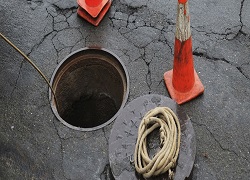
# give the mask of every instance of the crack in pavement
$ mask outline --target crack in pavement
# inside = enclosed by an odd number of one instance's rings
[[[151,94],[151,87],[152,83],[151,76],[150,64],[152,61],[153,60],[147,61],[146,59],[145,46],[143,49],[143,54],[141,55],[141,59],[144,61],[147,66],[147,71],[148,69],[146,76],[146,83],[149,89],[149,92],[147,93]]]
[[[239,67],[236,67],[239,72],[247,79],[250,80],[250,78],[243,72],[242,67],[238,66]]]
[[[132,4],[126,4],[125,2],[125,4],[120,0],[119,2],[113,1],[115,2],[112,2],[114,6],[119,7],[119,8],[118,10],[124,13],[128,13],[130,15],[137,13],[138,13],[138,11],[144,8],[147,8],[147,5],[133,6],[130,5]],[[119,5],[119,6],[117,5],[118,3]]]
[[[156,18],[153,19],[148,23],[147,24],[144,18],[150,18],[150,15],[154,16],[155,12],[156,11],[149,11],[149,15],[144,13],[138,14],[139,9],[143,8],[144,7],[143,5],[139,7],[132,7],[128,6],[128,7],[121,8],[115,11],[111,17],[109,17],[109,18],[111,22],[111,26],[117,29],[120,34],[132,43],[137,47],[141,48],[142,47],[135,44],[127,37],[125,35],[129,33],[133,33],[133,31],[137,30],[140,28],[144,27],[151,28],[155,30],[161,31],[160,35],[163,32],[170,32],[166,30],[164,30],[164,26],[162,22],[166,23],[170,26],[176,25],[170,20],[172,19],[165,18],[165,14],[160,14],[157,12],[163,20],[160,20]],[[132,11],[127,10],[132,8]],[[152,42],[152,41],[148,43],[148,44]],[[125,8],[126,10],[123,9]],[[160,37],[159,40],[160,42]]]
[[[146,83],[149,89],[149,92],[147,93],[151,94],[151,87],[152,83],[151,74],[150,65],[151,61],[149,62],[145,62],[147,61],[143,58],[142,58],[146,64],[148,68],[148,70],[146,76]]]
[[[224,58],[221,58],[211,57],[205,52],[199,52],[195,50],[194,52],[193,50],[193,55],[196,56],[203,57],[209,60],[216,61],[221,61],[226,63],[234,67],[248,80],[250,80],[248,76],[242,71],[241,67],[243,64],[240,66],[233,65],[235,64],[229,61]]]
[[[70,48],[70,53],[72,52],[76,45],[84,39],[85,41],[85,45],[86,43],[86,38],[88,37],[83,38],[83,35],[79,29],[80,28],[76,28],[69,27],[65,28],[61,30],[57,31],[57,32],[51,39],[53,46],[56,51],[57,55],[57,64],[59,64],[60,59],[58,59],[59,57],[59,53],[63,50],[67,48]],[[63,42],[62,42],[57,38],[56,37],[59,32],[60,32],[65,30],[76,30],[80,33],[78,34],[81,34],[81,37],[77,38],[79,39],[73,43],[75,44],[69,45],[64,45]],[[55,43],[56,39],[58,42],[63,47],[59,47],[57,48]]]
[[[56,63],[59,64],[59,55],[60,51],[66,48],[70,48],[70,52],[72,52],[72,49],[82,40],[83,35],[79,28],[74,27],[70,27],[68,20],[68,19],[74,12],[77,8],[76,7],[68,8],[61,8],[58,6],[53,4],[53,6],[50,6],[46,8],[46,12],[48,13],[48,16],[52,18],[52,23],[51,21],[52,29],[52,30],[46,34],[44,36],[36,46],[38,48],[48,36],[52,34],[52,36],[50,39],[55,50],[56,51],[57,59]],[[63,47],[58,49],[55,44],[54,40],[58,33],[59,33],[65,30],[74,30],[74,29],[79,31],[79,32],[82,36],[82,37],[71,46],[67,46],[63,45]],[[61,22],[65,22],[67,23],[67,27],[63,27],[62,29],[58,29],[54,26],[57,24],[60,24]],[[54,20],[59,16],[61,15],[65,17],[65,20],[60,20],[57,22]],[[53,11],[54,8],[56,11],[56,13],[51,11]],[[60,43],[61,43],[59,40],[57,41]],[[69,14],[67,13],[72,12]],[[51,8],[53,9],[48,9]]]
[[[61,162],[62,160],[61,165],[61,166],[63,173],[63,177],[68,180],[68,179],[65,174],[65,170],[63,165],[64,159],[64,154],[63,143],[63,139],[61,138],[58,130],[55,123],[55,119],[53,118],[52,122],[55,130],[56,130],[56,133],[59,139],[60,143],[61,158]]]
[[[46,11],[48,14],[52,19],[52,30],[44,36],[44,37],[40,42],[40,44],[44,41],[46,37],[53,33],[55,33],[51,39],[53,46],[57,53],[57,57],[59,57],[59,52],[63,49],[69,47],[70,47],[72,52],[73,47],[83,39],[80,38],[75,44],[71,46],[64,46],[64,47],[60,49],[56,48],[56,46],[53,40],[58,33],[65,30],[71,29],[75,29],[77,30],[82,34],[79,28],[70,27],[68,20],[76,11],[77,7],[74,6],[69,8],[62,8],[57,5],[53,4],[51,4],[53,5],[48,7],[47,6]],[[61,28],[60,26],[56,27],[55,25],[58,25],[64,23],[64,22],[67,23],[67,26]],[[60,19],[60,15],[64,17],[64,19]],[[57,12],[53,12],[54,9]],[[58,18],[56,22],[55,18]],[[57,65],[58,63],[58,58],[57,60]]]
[[[170,49],[172,55],[173,53],[173,49],[170,44],[166,37],[164,41],[163,41],[161,36],[164,36],[163,32],[164,33],[170,32],[161,27],[162,26],[155,26],[151,24],[156,23],[153,21],[148,24],[142,19],[138,19],[138,15],[134,15],[136,12],[137,14],[140,9],[144,8],[143,4],[142,6],[134,8],[129,6],[124,9],[128,10],[124,12],[122,9],[118,10],[115,11],[112,17],[109,17],[109,18],[111,22],[111,26],[116,27],[116,28],[121,35],[136,47],[142,50],[144,50],[144,53],[138,58],[133,61],[135,61],[141,58],[145,63],[147,66],[146,81],[145,81],[149,90],[149,94],[151,94],[152,88],[151,89],[152,83],[151,70],[150,65],[152,60],[150,60],[150,61],[146,59],[145,48],[152,43],[156,41],[162,42],[167,44],[167,45]],[[153,38],[149,41],[142,45],[134,43],[128,36],[129,33],[133,33],[133,31],[143,27],[148,27],[159,31],[159,37],[156,39]],[[122,24],[126,23],[126,24],[123,26],[117,26],[115,25],[118,24],[114,21],[120,21],[125,22]],[[176,25],[169,19],[165,22],[169,25]],[[162,79],[159,83],[159,86],[162,81]],[[124,27],[125,26],[125,27],[126,28],[124,32]],[[149,12],[153,14],[155,13],[151,12]],[[128,11],[129,13],[126,12]],[[139,23],[136,22],[138,21]]]
[[[17,86],[18,81],[20,76],[22,67],[24,63],[24,60],[21,61],[21,66],[20,64],[18,75],[15,82],[13,90],[11,92],[10,97],[12,98],[14,92]]]
[[[108,146],[109,143],[109,139],[106,137],[106,133],[104,129],[105,128],[102,128],[103,134],[104,132],[104,137]]]
[[[193,51],[193,55],[196,56],[203,57],[210,60],[217,61],[222,61],[227,63],[233,66],[233,64],[229,61],[224,58],[222,58],[210,57],[207,53],[195,51]]]
[[[219,33],[211,31],[209,32],[198,29],[199,28],[203,28],[202,26],[200,27],[201,26],[195,27],[192,26],[190,27],[198,32],[206,33],[204,34],[207,36],[209,36],[211,34],[215,35],[224,36],[222,39],[224,39],[229,40],[229,41],[233,40],[241,34],[246,35],[248,35],[242,30],[244,25],[242,21],[242,13],[245,0],[242,0],[241,3],[240,11],[239,13],[239,17],[240,25],[232,26],[234,27],[230,27],[225,30],[225,33]],[[226,32],[228,31],[234,29],[232,28],[236,28],[238,27],[240,26],[240,29],[239,29],[237,33],[230,32]],[[231,36],[229,35],[233,35],[232,37],[228,38],[228,36]],[[221,39],[217,39],[216,37],[217,40],[221,40]]]
[[[77,6],[73,6],[69,8],[62,8],[55,4],[53,4],[52,7],[54,7],[57,13],[57,15],[52,17],[55,18],[59,16],[60,15],[64,16],[65,18],[65,20],[62,20],[55,23],[56,24],[63,22],[66,22],[68,27],[71,25],[69,24],[68,20],[76,11],[78,7]],[[62,29],[64,29],[63,27]]]
[[[140,59],[142,59],[145,64],[146,64],[147,68],[147,74],[145,76],[145,81],[149,89],[149,92],[147,93],[151,94],[151,83],[152,85],[151,75],[150,64],[152,60],[148,61],[147,62],[145,55],[146,57],[145,48],[146,47],[144,47],[139,49],[143,50],[143,54],[141,54],[141,56],[137,58],[132,62],[134,62]]]
[[[227,151],[227,152],[235,154],[238,158],[240,157],[246,160],[247,162],[248,160],[246,158],[242,157],[235,152],[235,151],[228,148],[223,147],[221,143],[220,144],[219,140],[216,139],[215,136],[207,126],[207,125],[201,123],[195,122],[192,120],[190,121],[198,126],[203,127],[208,131],[211,136],[223,151]]]
[[[239,32],[236,33],[232,32],[226,32],[228,31],[234,29],[232,28],[236,28],[242,25],[237,25],[232,27],[226,28],[225,33],[221,33],[212,31],[207,32],[207,31],[199,29],[200,28],[204,28],[201,26],[196,26],[198,27],[190,26],[193,30],[194,30],[200,33],[204,33],[204,35],[210,37],[210,35],[215,35],[218,37],[213,37],[217,40],[222,40],[224,39],[230,41],[236,38]],[[233,35],[231,38],[230,35]]]
[[[106,164],[103,170],[100,175],[100,180],[115,180],[112,174],[110,164],[108,164],[110,163]]]
[[[163,83],[165,86],[165,82],[164,79],[161,79],[158,84],[157,87],[158,87]]]
[[[31,50],[27,55],[28,56],[36,49],[38,49],[40,45],[44,42],[47,37],[49,37],[49,35],[50,35],[55,31],[52,31],[44,35],[40,41],[33,46]],[[55,33],[51,39],[50,40],[54,39],[52,38],[54,37],[55,37],[56,34]]]
[[[39,6],[41,6],[43,4],[43,0],[26,0],[27,2],[27,4],[29,4],[31,9],[34,10]]]
[[[242,0],[241,2],[241,6],[239,15],[240,19],[241,27],[240,31],[242,31],[243,26],[242,17],[242,12],[245,0]]]
[[[169,43],[167,39],[165,40],[167,41],[164,41],[170,49],[172,55],[174,55],[173,49],[171,45]]]
[[[79,7],[75,6],[64,8],[62,8],[54,3],[51,5],[55,7],[57,11],[62,11],[60,12],[67,11],[71,11],[69,10],[74,11]],[[58,0],[58,2],[59,2],[59,1]]]
[[[244,25],[242,21],[242,13],[245,0],[242,0],[241,3],[240,11],[239,15],[240,19],[240,28],[233,38],[229,40],[232,40],[239,36],[240,34],[247,35],[244,31],[243,33],[243,29],[242,31]]]

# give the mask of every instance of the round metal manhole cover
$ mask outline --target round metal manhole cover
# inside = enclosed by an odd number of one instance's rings
[[[113,175],[116,180],[143,180],[144,178],[136,173],[133,163],[133,156],[138,132],[138,128],[143,117],[148,111],[156,107],[168,107],[172,109],[178,117],[180,122],[181,128],[181,145],[178,159],[174,174],[174,180],[183,180],[190,177],[192,170],[195,158],[196,150],[196,142],[195,135],[191,121],[179,105],[178,105],[171,99],[161,95],[152,94],[139,97],[128,104],[121,112],[116,119],[112,128],[109,140],[109,159],[111,168]],[[158,147],[157,138],[155,138],[159,136],[158,132],[152,132],[148,139],[149,147],[149,153],[156,151]],[[168,180],[168,173],[162,175],[150,178],[150,180]]]
[[[116,55],[105,49],[101,48],[84,48],[72,53],[61,62],[55,70],[51,79],[51,83],[56,95],[56,103],[50,90],[50,99],[53,112],[60,121],[67,126],[73,129],[84,131],[89,131],[101,128],[113,121],[124,106],[127,100],[129,91],[129,83],[127,70],[120,59]]]

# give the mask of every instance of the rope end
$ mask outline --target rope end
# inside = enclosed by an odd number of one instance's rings
[[[174,172],[170,169],[169,170],[169,179],[172,180],[173,180],[174,176]]]

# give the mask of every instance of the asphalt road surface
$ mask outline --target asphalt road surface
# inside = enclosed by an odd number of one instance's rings
[[[77,4],[75,0],[0,0],[0,31],[30,57],[49,79],[57,66],[68,54],[83,47],[96,46],[108,49],[120,57],[128,70],[130,82],[129,97],[127,102],[146,94],[158,94],[169,97],[163,79],[163,73],[173,68],[173,59],[177,0],[114,0],[108,12],[98,27],[93,26],[78,16],[76,12]],[[192,179],[197,180],[212,179],[210,180],[234,179],[246,180],[250,178],[250,44],[250,0],[190,0],[189,3],[195,68],[205,88],[204,94],[193,100],[182,105],[192,122],[196,134],[197,150]],[[71,129],[59,122],[51,110],[48,95],[48,88],[44,81],[34,69],[12,48],[1,38],[0,43],[0,179],[6,180],[21,179],[56,179],[60,180],[69,179],[108,180],[112,179],[108,156],[108,141],[112,124],[96,131],[88,132],[83,132]]]

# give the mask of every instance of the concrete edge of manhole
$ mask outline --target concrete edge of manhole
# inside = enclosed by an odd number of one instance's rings
[[[100,129],[106,126],[115,120],[124,107],[127,101],[129,93],[129,87],[130,89],[129,82],[129,76],[126,67],[120,58],[115,54],[109,50],[105,48],[97,47],[84,47],[73,52],[68,55],[58,64],[53,73],[50,80],[50,84],[54,89],[53,84],[55,77],[58,72],[58,71],[63,64],[66,63],[67,60],[74,55],[83,51],[94,50],[103,52],[108,54],[114,57],[121,66],[125,74],[126,82],[126,91],[124,94],[123,100],[121,105],[117,112],[114,115],[114,116],[104,123],[100,125],[94,127],[88,128],[83,128],[74,126],[70,124],[60,117],[59,112],[58,114],[57,108],[54,101],[53,94],[51,91],[50,87],[49,90],[49,99],[51,108],[54,114],[58,120],[66,126],[72,129],[82,131],[92,131]]]

